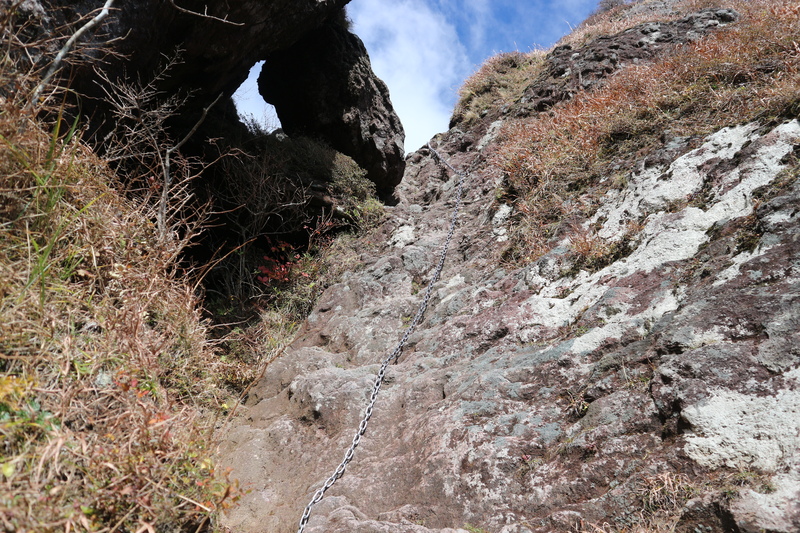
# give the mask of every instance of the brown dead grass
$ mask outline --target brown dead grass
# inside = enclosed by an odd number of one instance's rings
[[[613,524],[608,522],[598,523],[582,522],[575,529],[581,533],[671,533],[675,531],[682,514],[682,510],[687,501],[691,498],[698,495],[700,491],[691,481],[688,476],[667,471],[657,474],[644,476],[641,480],[637,491],[641,506],[640,510],[631,513],[623,517],[615,519]]]
[[[705,135],[724,127],[755,120],[768,121],[797,115],[800,105],[800,8],[778,0],[759,2],[735,1],[724,5],[736,9],[742,16],[739,22],[652,62],[623,70],[610,78],[604,87],[592,92],[579,94],[572,100],[529,119],[509,123],[502,133],[502,142],[494,162],[505,172],[504,198],[515,205],[518,215],[512,247],[505,251],[505,259],[527,262],[547,251],[568,217],[588,217],[596,208],[600,195],[620,182],[613,168],[622,168],[663,144],[665,134],[672,136]],[[598,23],[603,32],[614,19],[604,18]],[[692,8],[714,4],[694,1],[685,4]],[[588,35],[592,28],[582,30]]]
[[[235,487],[213,468],[215,422],[238,398],[225,385],[225,377],[240,372],[240,364],[220,361],[208,341],[191,274],[178,267],[179,254],[192,237],[191,232],[165,239],[156,235],[152,204],[119,194],[111,185],[116,180],[106,164],[87,148],[58,108],[51,109],[49,122],[21,112],[35,78],[7,58],[0,67],[0,360],[0,527],[9,531],[194,531],[209,524],[214,512],[228,504],[235,495]]]
[[[451,127],[461,123],[468,125],[478,120],[490,110],[514,103],[520,98],[531,79],[535,77],[539,70],[544,64],[545,50],[536,50],[528,53],[512,52],[499,54],[487,60],[473,75],[468,78],[458,92],[459,100],[450,121]]]

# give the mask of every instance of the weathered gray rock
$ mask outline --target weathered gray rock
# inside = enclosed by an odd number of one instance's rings
[[[403,176],[404,167],[404,133],[400,121],[392,107],[386,85],[373,74],[366,50],[358,37],[348,31],[341,22],[333,21],[310,33],[290,47],[269,54],[259,76],[259,91],[266,101],[274,105],[283,128],[288,134],[322,138],[334,148],[352,157],[368,172],[367,177],[376,184],[380,195],[388,199]]]
[[[518,110],[520,114],[546,110],[561,101],[571,98],[575,93],[596,87],[606,78],[623,67],[652,58],[676,46],[696,40],[710,31],[718,29],[738,20],[739,15],[731,9],[710,9],[695,13],[673,22],[652,22],[639,25],[614,35],[599,37],[577,51],[570,45],[557,46],[547,57],[547,68],[532,82],[526,91]]]
[[[677,530],[690,532],[700,525],[714,531],[797,531],[800,478],[797,467],[800,347],[800,185],[794,182],[765,190],[791,163],[800,126],[795,119],[766,130],[755,124],[724,129],[706,138],[695,150],[672,152],[672,158],[631,173],[623,190],[609,193],[595,219],[590,220],[609,241],[618,238],[626,216],[646,220],[632,253],[599,271],[563,277],[571,256],[552,252],[563,263],[552,271],[548,257],[516,272],[496,268],[486,251],[499,241],[492,208],[497,177],[476,152],[449,155],[462,167],[474,162],[456,243],[425,319],[398,364],[391,367],[368,433],[351,466],[312,517],[311,531],[383,531],[388,527],[417,532],[403,521],[409,513],[430,532],[472,525],[499,532],[564,531],[583,523],[635,524],[643,490],[661,479],[681,480],[684,475],[700,494],[687,505]],[[384,229],[387,240],[380,254],[326,292],[292,349],[272,367],[251,398],[247,419],[234,429],[222,455],[252,491],[225,520],[236,531],[291,531],[310,495],[337,464],[352,437],[378,361],[392,348],[421,297],[418,286],[432,272],[420,256],[435,256],[448,222],[440,215],[452,205],[455,180],[430,179],[440,173],[429,155],[414,156],[400,190],[401,200]],[[744,488],[731,500],[702,486],[715,471],[746,472],[763,477],[770,488]],[[675,201],[702,190],[708,200],[702,209],[688,204],[675,211]],[[752,249],[741,248],[741,232],[755,224],[763,231]],[[445,151],[459,145],[451,133],[438,140]]]

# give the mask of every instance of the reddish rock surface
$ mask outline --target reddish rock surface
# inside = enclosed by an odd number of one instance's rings
[[[554,531],[636,531],[669,514],[677,532],[792,532],[800,530],[800,229],[800,186],[797,182],[800,124],[795,118],[725,128],[686,144],[672,138],[628,168],[623,185],[609,190],[593,218],[579,222],[611,243],[620,239],[628,221],[640,221],[641,228],[630,243],[630,253],[593,272],[581,269],[566,234],[540,259],[524,266],[499,265],[496,250],[508,237],[506,230],[515,209],[497,198],[503,174],[489,162],[501,124],[486,119],[467,133],[455,128],[433,140],[453,166],[468,171],[463,207],[450,254],[426,315],[397,364],[391,366],[365,438],[345,474],[314,510],[306,532],[442,532],[544,533]],[[447,230],[458,181],[424,149],[409,156],[398,203],[377,235],[382,244],[361,255],[361,265],[324,293],[296,341],[253,390],[242,418],[227,431],[221,457],[248,492],[222,523],[232,531],[295,532],[303,507],[340,461],[355,431],[380,362],[393,348],[419,305]]]

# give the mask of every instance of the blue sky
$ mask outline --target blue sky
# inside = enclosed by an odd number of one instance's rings
[[[597,7],[597,0],[351,0],[346,10],[353,21],[353,31],[363,40],[371,58],[373,69],[388,85],[393,103],[406,131],[406,152],[414,151],[434,135],[447,129],[449,118],[457,98],[457,90],[466,78],[478,68],[485,59],[497,53],[517,50],[525,52],[535,48],[547,48],[586,18]],[[277,121],[272,113],[265,110],[255,84],[257,67],[235,96],[240,113],[251,115],[275,128]]]

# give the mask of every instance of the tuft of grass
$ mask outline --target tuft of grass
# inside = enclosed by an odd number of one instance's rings
[[[81,142],[78,122],[67,120],[63,109],[47,109],[47,120],[24,113],[24,98],[36,80],[7,58],[0,66],[0,305],[0,505],[0,524],[8,531],[79,531],[195,530],[210,523],[214,513],[236,499],[236,486],[213,467],[215,422],[238,397],[225,378],[237,365],[221,362],[208,338],[207,324],[202,320],[195,278],[178,263],[181,251],[191,242],[193,224],[171,221],[182,231],[168,239],[161,238],[153,222],[154,206],[145,199],[123,195],[111,185],[118,181],[106,163]]]
[[[633,250],[637,236],[643,228],[639,223],[629,223],[624,233],[619,239],[612,241],[602,238],[595,232],[578,227],[572,228],[569,237],[571,254],[573,259],[571,266],[568,270],[562,273],[565,276],[575,276],[581,269],[592,273],[600,270],[616,261],[629,255]]]
[[[640,492],[643,510],[646,516],[652,517],[659,514],[680,516],[683,505],[693,496],[699,492],[691,483],[686,475],[669,472],[662,473],[644,478]]]
[[[497,109],[515,102],[522,96],[525,89],[544,64],[544,51],[536,50],[528,53],[514,52],[502,53],[487,60],[472,76],[468,78],[458,92],[459,100],[450,121],[451,128],[458,124],[469,125],[480,119],[493,109]]]
[[[621,516],[615,517],[611,522],[595,523],[582,521],[574,528],[582,533],[673,533],[681,517],[683,507],[690,498],[698,495],[699,491],[690,481],[686,475],[668,472],[663,473],[643,478],[638,489],[638,494],[640,498],[640,508]]]
[[[514,203],[516,215],[509,247],[503,251],[503,258],[513,262],[529,262],[549,250],[569,219],[587,219],[596,209],[602,196],[608,189],[621,183],[619,179],[609,179],[620,168],[664,144],[664,131],[683,137],[709,134],[724,127],[755,120],[767,122],[796,116],[800,109],[800,8],[780,1],[744,2],[738,0],[724,5],[735,8],[742,15],[739,22],[645,64],[632,66],[616,74],[600,89],[580,94],[545,113],[507,123],[501,133],[501,144],[493,161],[506,175],[500,196]],[[710,5],[714,2],[685,2],[683,8]]]

